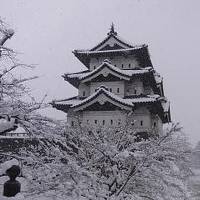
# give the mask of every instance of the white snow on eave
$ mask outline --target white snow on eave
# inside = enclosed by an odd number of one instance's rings
[[[107,94],[111,99],[115,99],[116,101],[129,106],[134,106],[134,103],[141,103],[156,102],[160,96],[158,95],[147,95],[147,97],[139,97],[127,99],[124,99],[110,92],[103,88],[99,88],[98,90],[88,97],[83,100],[77,100],[79,99],[73,100],[67,100],[56,104],[65,105],[71,105],[71,107],[79,106],[89,101],[99,94],[102,90],[103,92],[103,93]]]
[[[125,39],[118,35],[114,36],[119,40],[128,45],[133,47],[134,48],[140,48],[146,46],[148,45],[144,44],[138,45],[137,43],[137,45],[125,40]]]
[[[79,102],[81,102],[81,100],[77,99],[71,99],[73,100],[69,100],[55,101],[56,106],[57,105],[73,105]]]
[[[104,39],[96,45],[89,50],[85,50],[86,51],[90,51],[91,53],[91,51],[95,52],[91,49],[100,49],[101,47],[106,41],[110,36],[113,37],[113,38],[118,40],[122,42],[121,43],[125,45],[126,46],[128,47],[126,48],[131,48],[128,46],[132,46],[132,48],[140,48],[144,46],[145,46],[145,44],[139,45],[134,44],[128,41],[127,41],[123,38],[117,34],[115,35],[110,35],[106,36],[106,38]],[[100,47],[97,46],[101,45],[100,46]],[[84,51],[84,50],[80,50],[83,51]]]
[[[105,50],[101,51],[102,50],[98,51],[94,51],[82,50],[76,50],[77,53],[86,54],[91,54],[102,53],[117,52],[126,52],[127,51],[140,49],[144,47],[144,45],[138,46],[140,45],[133,47],[132,48],[120,49],[109,50]]]
[[[77,74],[68,74],[67,76],[70,78],[79,78],[80,80],[86,78],[88,76],[95,74],[98,70],[104,66],[105,63],[110,69],[113,69],[111,70],[115,71],[121,74],[126,76],[130,76],[138,74],[148,73],[152,68],[153,67],[148,67],[141,69],[134,70],[136,69],[128,70],[122,70],[117,67],[116,67],[111,64],[107,62],[103,62],[101,65],[94,70],[90,72]]]

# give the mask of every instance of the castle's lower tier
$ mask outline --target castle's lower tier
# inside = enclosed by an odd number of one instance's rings
[[[104,111],[85,111],[73,112],[73,110],[69,110],[67,118],[68,125],[72,127],[75,127],[81,124],[81,126],[85,126],[96,127],[104,126],[111,127],[130,126],[137,132],[149,132],[153,130],[160,133],[162,132],[162,127],[163,125],[161,120],[159,116],[157,115],[151,114],[145,107],[141,107],[134,111],[135,112],[122,110]]]

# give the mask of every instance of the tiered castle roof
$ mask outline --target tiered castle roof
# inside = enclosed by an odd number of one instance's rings
[[[139,45],[135,46],[126,42],[118,36],[114,29],[113,24],[106,38],[96,46],[89,50],[77,50],[73,51],[74,55],[89,69],[76,73],[63,74],[63,78],[75,87],[78,88],[81,83],[89,83],[95,81],[101,82],[111,80],[121,80],[130,81],[138,77],[142,79],[144,83],[148,84],[153,89],[154,95],[146,95],[144,94],[121,97],[108,91],[106,87],[102,86],[96,89],[94,93],[87,97],[82,97],[78,96],[62,100],[53,101],[52,106],[67,113],[71,107],[74,111],[82,111],[86,109],[95,110],[99,110],[110,109],[116,107],[119,109],[128,110],[133,110],[142,105],[148,106],[152,113],[159,115],[163,123],[171,121],[169,103],[164,96],[162,77],[155,71],[152,65],[148,51],[148,45]],[[106,57],[113,57],[117,55],[129,56],[128,55],[134,56],[138,63],[138,67],[131,69],[121,69],[111,64],[107,59],[95,69],[91,71],[90,66],[90,60],[93,58],[98,58],[99,56]],[[111,43],[108,44],[109,41],[113,41]]]
[[[107,37],[93,48],[89,50],[74,50],[73,52],[76,57],[88,68],[89,68],[90,59],[93,57],[96,57],[104,55],[109,56],[124,55],[122,56],[134,55],[137,59],[141,66],[146,67],[152,67],[152,65],[148,51],[148,47],[146,44],[140,45],[133,45],[125,41],[120,37],[119,37],[117,33],[114,29],[114,25],[112,24],[110,31],[107,35]],[[110,40],[113,40],[114,42],[112,46],[111,46],[106,43]]]

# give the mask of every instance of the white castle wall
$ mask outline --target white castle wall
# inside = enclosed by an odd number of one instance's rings
[[[125,96],[136,95],[144,94],[144,90],[143,83],[140,79],[137,79],[133,80],[129,82],[125,82]]]
[[[102,85],[106,86],[107,87],[109,91],[111,91],[115,94],[121,97],[133,95],[148,94],[153,94],[153,92],[151,88],[149,87],[144,88],[143,83],[140,79],[136,79],[134,80],[129,82],[127,81],[121,81],[103,82],[92,82],[86,85],[86,84],[81,83],[79,87],[79,97],[87,97],[94,93],[96,89]],[[84,93],[85,95],[85,96],[83,95]]]
[[[67,119],[68,124],[71,126],[77,126],[78,123],[81,123],[82,125],[91,126],[115,126],[113,127],[126,125],[126,123],[127,123],[133,127],[136,132],[146,131],[150,131],[153,129],[157,132],[161,133],[162,131],[162,123],[161,119],[157,116],[152,115],[145,107],[142,107],[137,109],[130,115],[129,116],[127,111],[114,110],[116,111],[91,111],[77,112],[69,111]]]
[[[109,91],[113,91],[111,92],[119,96],[124,97],[124,81],[114,81],[112,82],[92,82],[90,87],[90,91],[92,95],[99,86],[103,85],[107,87]]]
[[[111,64],[116,66],[117,67],[121,69],[133,69],[140,66],[139,65],[139,64],[134,56],[130,55],[128,56],[116,56],[112,58],[113,57],[105,57],[91,58],[90,63],[90,69],[91,71],[95,69],[102,64],[105,59],[106,59],[110,60]]]
[[[79,85],[78,92],[79,97],[88,97],[90,94],[90,84],[86,84],[82,83]]]

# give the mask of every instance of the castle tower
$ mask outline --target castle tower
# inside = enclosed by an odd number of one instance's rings
[[[78,95],[67,99],[53,101],[52,105],[57,109],[67,113],[67,120],[69,125],[73,127],[80,123],[83,125],[98,126],[121,126],[128,122],[137,132],[148,132],[152,130],[162,131],[162,125],[171,121],[169,103],[164,95],[162,78],[154,69],[149,56],[147,45],[139,45],[135,46],[126,42],[119,37],[112,24],[111,28],[106,38],[90,50],[74,50],[73,52],[76,57],[86,66],[87,70],[76,73],[64,74],[63,78],[76,88],[78,89]]]

